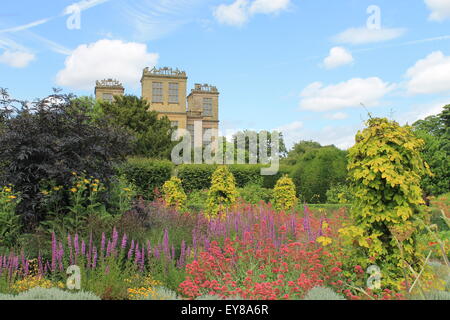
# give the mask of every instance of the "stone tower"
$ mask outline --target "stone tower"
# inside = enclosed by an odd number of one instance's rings
[[[112,102],[114,98],[114,96],[123,96],[124,94],[124,87],[119,81],[111,79],[104,79],[106,80],[96,81],[95,94],[96,99],[99,100],[107,101]]]

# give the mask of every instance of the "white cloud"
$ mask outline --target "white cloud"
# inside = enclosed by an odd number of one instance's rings
[[[236,0],[230,4],[222,4],[215,8],[213,15],[219,23],[234,26],[241,26],[247,23],[252,16],[258,14],[275,14],[288,9],[291,3],[291,0],[252,0],[254,1],[246,0]]]
[[[44,24],[50,20],[51,19],[40,19],[42,20],[35,21],[28,24],[10,28],[0,30],[0,33],[5,33],[22,31]]]
[[[409,80],[407,83],[407,91],[411,94],[428,94],[444,92],[450,92],[450,56],[445,56],[441,51],[437,51],[430,54],[425,58],[419,61],[407,71],[406,76]]]
[[[31,61],[35,60],[35,55],[31,53],[22,51],[17,51],[5,50],[0,56],[0,62],[15,68],[23,68],[27,66],[28,66]]]
[[[95,81],[107,78],[115,78],[125,84],[136,86],[139,82],[144,67],[151,67],[155,66],[159,58],[158,54],[147,52],[147,45],[133,42],[125,42],[118,40],[108,40],[104,39],[88,45],[84,44],[75,49],[65,62],[65,68],[57,73],[56,80],[57,85],[70,87],[75,89],[86,90],[92,89]]]
[[[401,36],[406,32],[406,29],[400,28],[391,28],[373,29],[369,29],[366,27],[362,27],[358,28],[351,28],[346,30],[339,34],[334,37],[334,41],[340,43],[346,43],[355,45],[362,44],[381,42],[392,40]]]
[[[429,17],[430,20],[437,21],[442,21],[446,19],[450,18],[450,1],[448,0],[425,0],[425,2],[429,9],[432,11]]]
[[[348,118],[348,114],[341,112],[336,112],[338,113],[328,114],[326,115],[326,119],[327,118],[331,120],[343,120]]]
[[[82,0],[78,2],[70,5],[65,8],[63,14],[67,15],[72,13],[77,10],[83,11],[109,1],[111,0]]]
[[[326,69],[331,69],[335,68],[352,63],[354,59],[351,53],[346,49],[342,47],[335,47],[330,50],[329,56],[324,59],[323,64]]]
[[[236,0],[235,2],[229,5],[222,4],[215,9],[213,14],[219,23],[235,26],[241,26],[245,24],[249,19],[249,15],[248,11],[249,3],[247,0]]]
[[[250,14],[258,14],[256,13],[267,14],[278,13],[278,12],[286,10],[289,6],[290,4],[290,0],[254,0],[249,9]]]
[[[419,120],[425,119],[430,116],[440,114],[443,110],[444,106],[450,103],[450,97],[446,98],[448,99],[443,99],[431,102],[431,103],[422,104],[414,105],[409,111],[403,112],[394,118],[401,124],[412,124]]]
[[[359,107],[362,103],[369,107],[378,105],[381,98],[394,89],[395,85],[387,83],[376,77],[363,79],[356,78],[337,84],[324,87],[322,82],[315,82],[306,87],[302,92],[300,105],[301,109],[319,112],[334,110],[351,107]]]

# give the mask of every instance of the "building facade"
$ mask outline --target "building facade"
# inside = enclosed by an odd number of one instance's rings
[[[187,82],[188,78],[186,72],[166,67],[158,69],[154,69],[144,68],[141,80],[142,97],[149,102],[151,109],[158,112],[160,117],[167,116],[171,122],[172,126],[188,130],[193,135],[195,121],[202,121],[203,132],[209,129],[219,129],[219,93],[216,87],[206,84],[196,84],[187,96]],[[95,91],[96,99],[101,100],[112,101],[115,95],[124,95],[124,87],[116,80],[109,79],[107,80],[97,81]]]

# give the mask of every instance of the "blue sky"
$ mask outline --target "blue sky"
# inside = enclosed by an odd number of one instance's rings
[[[314,140],[344,148],[350,147],[367,114],[361,103],[375,116],[387,116],[404,123],[440,112],[443,105],[450,103],[450,0],[147,0],[85,0],[81,1],[53,0],[18,0],[2,3],[0,14],[0,87],[6,87],[15,98],[31,99],[49,94],[54,86],[79,95],[93,95],[95,79],[116,78],[124,83],[127,93],[140,95],[139,79],[143,68],[147,66],[168,66],[185,70],[189,77],[189,89],[196,83],[207,83],[217,86],[221,93],[220,112],[222,133],[227,134],[240,129],[277,129],[283,132],[288,145],[300,140]]]

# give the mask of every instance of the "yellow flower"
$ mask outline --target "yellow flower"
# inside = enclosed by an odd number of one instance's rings
[[[72,175],[76,176],[78,174],[76,172],[72,172]]]
[[[10,199],[16,199],[17,197],[12,195],[7,197]]]
[[[53,189],[54,191],[58,191],[62,189],[62,187],[54,187]]]
[[[73,188],[69,190],[73,193],[76,193],[77,191],[77,189],[75,188]]]
[[[87,179],[85,179],[83,180],[85,184],[89,184],[91,182]]]
[[[4,191],[7,192],[12,192],[12,189],[10,188],[4,188]]]
[[[321,244],[323,245],[321,246],[326,246],[332,243],[332,239],[328,237],[321,236],[316,239],[316,242],[320,243]]]

